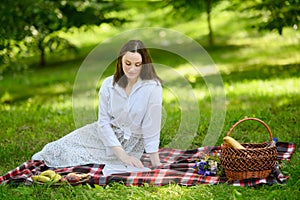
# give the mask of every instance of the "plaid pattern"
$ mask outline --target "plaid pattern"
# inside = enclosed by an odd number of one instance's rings
[[[289,177],[284,176],[279,170],[275,170],[267,179],[249,179],[240,181],[228,182],[227,177],[207,176],[199,175],[195,172],[194,168],[195,161],[206,154],[211,155],[220,155],[221,148],[220,146],[210,147],[208,146],[190,150],[181,150],[164,148],[160,149],[160,158],[163,165],[160,167],[147,172],[124,173],[105,177],[102,172],[104,165],[94,164],[80,166],[61,168],[50,168],[45,165],[43,161],[36,161],[30,160],[24,163],[15,169],[0,177],[0,184],[31,184],[31,176],[39,173],[47,169],[51,169],[61,173],[74,172],[91,173],[91,180],[82,184],[89,184],[93,186],[95,184],[103,186],[115,182],[120,182],[126,185],[142,186],[146,183],[150,185],[159,186],[175,183],[181,185],[190,186],[200,184],[214,184],[227,183],[236,186],[252,186],[262,184],[270,184],[285,183]],[[296,147],[295,143],[277,142],[278,160],[290,160],[293,153],[294,153]],[[143,154],[142,161],[146,167],[150,167],[150,159],[148,154]]]

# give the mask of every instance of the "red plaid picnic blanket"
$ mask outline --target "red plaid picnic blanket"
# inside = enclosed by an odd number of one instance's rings
[[[105,177],[102,172],[104,165],[94,164],[62,168],[48,168],[43,161],[30,160],[0,177],[0,184],[32,184],[30,177],[40,173],[45,170],[51,169],[59,173],[78,172],[91,174],[91,178],[82,184],[99,185],[103,186],[115,182],[119,182],[125,185],[142,186],[146,183],[150,185],[161,186],[173,183],[186,186],[191,186],[199,184],[214,184],[227,183],[236,186],[252,186],[262,184],[272,184],[285,183],[289,177],[283,175],[280,171],[274,171],[267,179],[248,179],[246,180],[229,182],[225,177],[198,175],[194,168],[195,162],[197,160],[205,155],[220,156],[221,146],[207,146],[195,149],[187,150],[170,149],[164,148],[160,149],[160,157],[163,164],[160,168],[154,169],[150,171],[144,172],[124,173],[111,175]],[[289,161],[296,148],[295,143],[281,142],[277,142],[278,160],[285,160]],[[142,158],[142,161],[146,167],[150,165],[150,157],[145,153]]]

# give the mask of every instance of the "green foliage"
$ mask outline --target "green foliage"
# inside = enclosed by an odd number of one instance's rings
[[[110,12],[118,10],[120,6],[113,1],[87,0],[89,1],[37,0],[15,0],[17,1],[4,0],[0,6],[0,11],[2,14],[0,24],[6,24],[0,27],[0,56],[2,64],[7,64],[10,60],[15,58],[20,53],[32,54],[31,53],[40,55],[39,63],[41,66],[45,65],[45,56],[46,52],[50,52],[56,50],[65,50],[75,47],[67,40],[59,36],[58,31],[62,30],[67,31],[74,27],[78,28],[83,26],[87,27],[93,25],[99,25],[102,23],[107,23],[118,24],[122,23],[124,19],[114,17],[109,15]]]
[[[268,31],[276,30],[281,35],[284,27],[288,27],[293,28],[297,30],[299,27],[300,15],[299,17],[300,9],[300,0],[279,0],[275,1],[271,0],[267,0],[243,1],[235,0],[233,5],[234,9],[238,8],[238,10],[245,12],[246,17],[252,19],[257,19],[260,21],[258,22],[255,20],[254,23],[250,21],[249,25],[258,28],[258,30],[270,30]]]
[[[215,7],[216,6],[220,3],[220,0],[202,0],[198,1],[180,0],[169,0],[164,2],[167,5],[171,5],[173,9],[168,13],[171,17],[176,19],[176,21],[179,20],[186,21],[194,19],[199,19],[199,18],[201,14],[210,12],[211,8]]]
[[[209,0],[197,1],[178,0],[158,1],[120,1],[84,0],[75,1],[55,0],[3,0],[0,6],[0,12],[2,16],[0,19],[0,24],[4,24],[0,28],[0,74],[13,64],[14,71],[20,71],[29,67],[24,62],[20,62],[24,57],[28,57],[34,55],[39,55],[39,65],[45,65],[46,61],[46,54],[56,51],[65,52],[71,50],[76,50],[76,44],[70,42],[69,38],[63,37],[64,33],[74,31],[76,27],[83,27],[85,30],[92,26],[107,23],[118,27],[127,21],[140,27],[155,26],[171,27],[183,23],[188,25],[192,21],[198,21],[197,27],[199,28],[197,38],[201,37],[200,33],[204,35],[203,28],[207,30],[208,41],[211,46],[221,33],[223,29],[215,29],[216,23],[214,15],[222,12],[218,5],[232,5],[231,9],[240,12],[249,19],[247,23],[252,27],[256,27],[260,30],[271,30],[276,29],[281,34],[284,27],[292,27],[297,31],[299,24],[299,0],[293,0],[263,1],[259,0],[253,1],[242,1],[238,0],[230,1]]]
[[[208,29],[209,43],[211,45],[213,45],[213,32],[211,18],[211,12],[212,8],[216,6],[220,1],[218,0],[213,0],[215,1],[209,0],[198,1],[180,0],[169,0],[167,1],[163,1],[162,4],[163,7],[169,6],[171,8],[165,13],[166,18],[171,18],[173,23],[184,22],[186,22],[190,20],[195,20],[195,19],[201,23],[200,18],[200,16],[204,13],[206,13],[206,21]]]

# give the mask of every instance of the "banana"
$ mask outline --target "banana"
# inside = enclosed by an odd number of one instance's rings
[[[40,175],[35,175],[31,177],[34,182],[43,182],[41,183],[51,182],[56,183],[60,181],[62,177],[60,174],[58,174],[52,170],[45,170],[47,171],[43,171]]]
[[[56,183],[61,180],[62,176],[58,174],[55,174],[54,178],[51,180],[55,183]]]
[[[37,182],[38,180],[38,175],[34,175],[31,177],[34,182]]]
[[[36,181],[40,182],[44,182],[42,183],[49,182],[51,179],[49,177],[41,175],[36,175],[31,177],[33,181],[38,182]]]
[[[43,171],[40,175],[48,177],[51,179],[52,179],[56,176],[56,172],[52,170],[45,170],[47,171]]]
[[[41,175],[38,176],[38,181],[43,182],[47,182],[51,180],[49,177]]]

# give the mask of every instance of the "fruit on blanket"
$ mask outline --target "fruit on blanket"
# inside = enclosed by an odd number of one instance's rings
[[[66,177],[62,177],[60,180],[60,182],[67,182],[67,181]]]
[[[49,182],[56,183],[60,181],[62,177],[61,175],[56,173],[55,171],[51,170],[47,170],[45,171],[44,171],[40,174],[39,175],[35,175],[31,177],[34,182],[39,182],[44,183]]]
[[[61,175],[57,173],[52,170],[47,170],[38,175],[35,175],[31,177],[34,182],[45,183],[49,182],[50,183],[55,183],[59,182],[61,183],[66,182],[75,183],[81,181],[82,179],[87,178],[91,175],[87,174],[70,173],[65,176],[61,176]]]
[[[72,183],[80,181],[81,178],[79,178],[81,177],[77,175],[79,174],[73,173],[69,173],[66,177],[67,181]]]
[[[57,174],[56,173],[52,180],[55,184],[56,183],[60,181],[62,177],[61,175]]]
[[[36,175],[31,177],[33,181],[38,182],[40,182],[45,183],[50,181],[51,179],[49,177],[41,175]]]
[[[74,183],[82,180],[83,179],[87,178],[91,175],[87,173],[74,173],[72,172],[68,174],[64,177],[68,182]]]
[[[34,175],[31,177],[34,182],[37,182],[38,180],[38,175]]]
[[[56,176],[56,172],[52,170],[45,170],[47,171],[43,171],[40,175],[48,177],[51,179],[52,179]]]
[[[225,144],[226,144],[231,147],[238,149],[245,149],[245,147],[244,147],[237,141],[233,138],[229,136],[225,136],[223,139]]]
[[[88,174],[77,174],[77,176],[81,179],[87,178],[87,177],[91,175]]]

